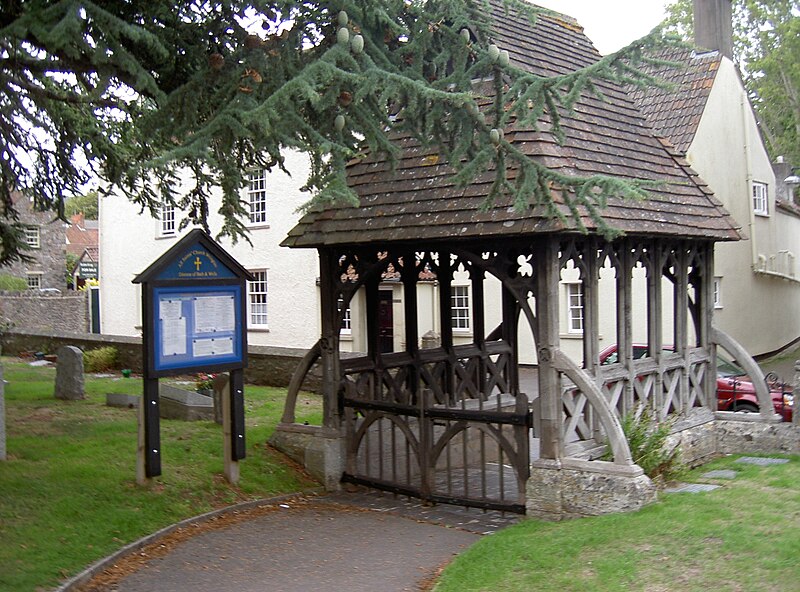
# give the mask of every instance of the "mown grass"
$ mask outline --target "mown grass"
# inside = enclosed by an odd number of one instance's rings
[[[781,591],[800,590],[800,456],[787,456],[789,464],[765,467],[735,463],[736,457],[727,457],[690,472],[686,479],[692,482],[709,482],[723,486],[711,492],[662,494],[658,502],[636,513],[587,518],[556,523],[529,520],[483,539],[452,562],[434,588],[434,592],[464,591],[561,591],[566,592],[631,591],[654,592]],[[734,481],[702,479],[701,475],[713,469],[734,469],[738,474]]]
[[[235,488],[223,479],[222,428],[213,422],[161,421],[163,475],[144,488],[135,484],[137,422],[135,410],[106,407],[105,396],[108,392],[141,394],[141,379],[87,377],[85,401],[60,401],[53,397],[55,369],[30,366],[4,358],[8,462],[0,463],[0,591],[50,589],[98,559],[143,536],[175,522],[235,502],[300,491],[318,485],[265,444],[281,414],[286,390],[246,386],[247,458],[241,462],[241,481]],[[319,398],[309,395],[300,399],[297,419],[317,425],[322,417]]]

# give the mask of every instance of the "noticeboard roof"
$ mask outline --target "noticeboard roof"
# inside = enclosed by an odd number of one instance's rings
[[[252,274],[243,267],[209,235],[201,229],[194,229],[182,238],[141,273],[134,278],[133,283],[146,283],[156,281],[185,281],[189,283],[203,283],[234,279],[253,280]]]

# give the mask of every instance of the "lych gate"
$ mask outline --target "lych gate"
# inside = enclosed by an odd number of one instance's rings
[[[591,217],[581,211],[588,234],[580,233],[575,223],[548,217],[539,207],[521,211],[502,199],[487,210],[482,207],[493,179],[481,177],[464,189],[453,185],[449,168],[438,162],[435,152],[404,136],[396,139],[403,150],[395,171],[374,156],[349,165],[349,182],[361,199],[361,207],[339,206],[309,212],[287,238],[284,245],[319,249],[322,337],[296,373],[276,440],[307,434],[301,455],[333,489],[343,480],[437,501],[557,516],[566,497],[560,485],[567,478],[586,492],[598,486],[593,475],[619,484],[612,494],[622,498],[622,508],[652,499],[652,486],[633,462],[618,420],[638,405],[648,406],[661,419],[672,413],[713,418],[716,402],[715,344],[721,341],[728,350],[737,345],[713,329],[713,242],[739,239],[738,227],[681,158],[644,126],[638,112],[619,87],[600,83],[606,101],[587,96],[561,121],[567,136],[561,146],[534,130],[511,128],[505,139],[564,173],[658,180],[646,202],[612,199],[602,214],[626,236],[610,242],[601,237]],[[511,39],[499,30],[497,42],[523,55],[553,58],[547,68],[567,70],[596,57],[580,32],[556,18],[539,17],[533,35]],[[560,279],[567,268],[579,275],[582,303],[582,361],[573,360],[560,349]],[[402,349],[390,352],[380,344],[381,281],[389,270],[402,284]],[[318,359],[322,368],[323,426],[315,430],[294,424],[294,400],[306,373]],[[339,332],[348,305],[359,290],[365,292],[367,345],[364,355],[342,357],[339,350]],[[469,274],[472,342],[456,344],[452,330],[453,274]],[[435,277],[441,344],[421,349],[420,319],[432,306],[418,298],[421,278]],[[536,345],[538,393],[521,391],[518,369],[520,331]],[[646,356],[634,360],[634,270],[644,278],[644,308],[635,322],[646,323]],[[600,365],[599,317],[612,313],[616,323],[617,360]],[[610,270],[613,301],[600,300],[601,270]],[[765,419],[773,415],[766,388],[756,381]],[[595,460],[607,444],[614,461]],[[522,31],[532,25],[522,18],[514,25]],[[520,64],[536,72],[540,63],[531,61]],[[553,187],[554,200],[559,204],[561,188]]]

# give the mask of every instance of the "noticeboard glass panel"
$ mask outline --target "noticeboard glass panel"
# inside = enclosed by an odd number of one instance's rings
[[[219,364],[238,363],[243,361],[242,343],[242,326],[239,321],[242,317],[241,286],[230,286],[158,287],[153,289],[154,370],[159,371],[211,366]]]

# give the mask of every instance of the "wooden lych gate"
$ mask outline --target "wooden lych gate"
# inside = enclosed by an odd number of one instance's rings
[[[319,359],[323,367],[324,427],[343,441],[342,480],[429,500],[524,513],[526,484],[532,459],[596,458],[608,445],[616,465],[629,468],[634,466],[618,420],[638,407],[646,407],[660,420],[671,414],[690,415],[695,408],[716,409],[715,332],[711,325],[713,305],[713,242],[702,240],[658,240],[632,237],[610,243],[594,238],[561,236],[493,242],[475,241],[422,252],[406,245],[320,250],[323,337],[299,372],[300,377]],[[580,270],[584,299],[583,365],[560,350],[560,276],[568,265]],[[399,270],[405,320],[404,351],[385,353],[379,348],[377,310],[381,279],[388,268]],[[437,274],[441,345],[425,349],[419,347],[417,283],[432,272]],[[340,358],[339,335],[346,308],[358,290],[366,291],[367,354]],[[451,279],[457,268],[469,272],[473,342],[455,346],[451,326]],[[635,268],[643,270],[646,286],[647,355],[635,359],[632,339],[634,290],[631,279]],[[529,328],[538,352],[538,394],[521,391],[518,364],[520,326]],[[617,320],[617,355],[614,363],[600,365],[598,330],[601,308],[611,307]],[[600,302],[600,270],[614,269],[613,302]],[[495,327],[486,327],[486,312],[492,302],[500,302],[502,321]],[[291,424],[293,391],[283,424]],[[664,320],[664,300],[669,299],[671,322]],[[499,295],[487,296],[487,290],[498,289]]]
[[[738,227],[679,155],[653,135],[622,88],[600,82],[605,101],[583,96],[573,112],[561,114],[565,138],[561,145],[538,131],[514,127],[506,131],[505,140],[566,174],[614,176],[657,180],[645,202],[611,198],[602,215],[626,236],[610,242],[601,237],[594,218],[580,211],[584,234],[562,203],[561,189],[553,186],[553,198],[566,217],[550,218],[542,207],[517,208],[505,197],[484,208],[494,177],[482,175],[466,188],[453,185],[451,169],[431,149],[400,133],[395,140],[402,150],[394,171],[376,155],[350,163],[347,179],[362,201],[359,207],[342,205],[309,212],[283,241],[285,246],[317,249],[320,257],[321,339],[304,360],[293,381],[280,431],[305,430],[294,426],[294,400],[305,375],[317,361],[322,369],[323,426],[315,431],[304,458],[319,461],[326,485],[333,489],[345,480],[429,500],[524,512],[531,460],[551,461],[555,468],[571,458],[589,462],[607,445],[618,474],[638,475],[620,426],[620,417],[640,405],[648,406],[657,418],[715,408],[715,343],[722,337],[713,330],[713,242],[739,239]],[[580,30],[555,17],[541,16],[535,24],[505,14],[495,42],[510,49],[518,65],[537,73],[567,72],[598,57]],[[572,360],[560,347],[562,273],[567,269],[578,276],[582,301],[582,356]],[[380,342],[381,285],[389,269],[399,285],[402,334],[397,351],[388,352]],[[357,293],[364,293],[366,345],[359,355],[340,354],[340,330],[348,305]],[[471,327],[468,342],[453,335],[453,276],[468,274]],[[530,390],[519,385],[520,338],[534,342],[538,377]],[[618,360],[601,366],[599,331],[601,314],[613,314]],[[420,325],[433,309],[441,339],[436,347],[421,348]],[[646,324],[646,357],[633,359],[634,325]],[[418,298],[423,280],[435,278],[434,303]],[[635,297],[634,276],[644,279],[643,298]],[[762,412],[769,413],[768,395],[764,389]],[[612,283],[611,297],[600,295]]]

